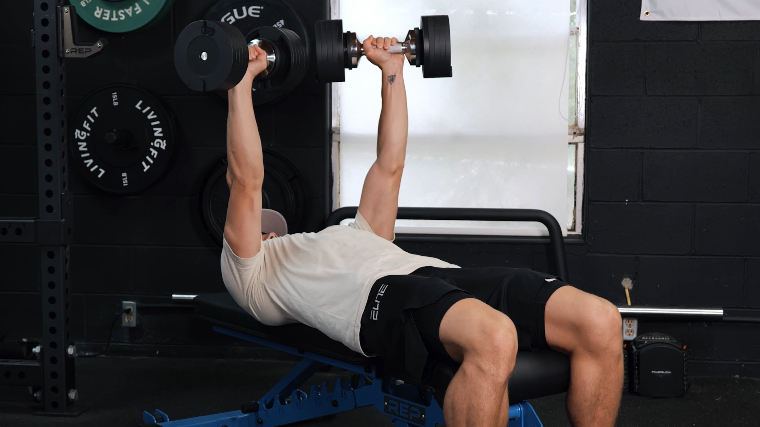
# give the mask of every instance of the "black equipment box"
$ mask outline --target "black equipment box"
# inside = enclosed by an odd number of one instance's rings
[[[662,333],[648,333],[639,336],[633,341],[628,359],[630,364],[629,370],[632,374],[630,391],[649,397],[682,397],[688,387],[686,355],[687,357],[686,347],[670,336]]]

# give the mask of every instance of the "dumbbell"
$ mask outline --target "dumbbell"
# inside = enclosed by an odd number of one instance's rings
[[[404,54],[410,64],[423,69],[423,77],[427,78],[446,77],[452,77],[450,28],[448,15],[421,16],[420,28],[415,28],[409,31],[403,42],[390,47],[389,53]],[[357,67],[359,60],[364,54],[363,46],[354,33],[349,31],[343,32],[342,20],[325,20],[316,22],[315,29],[317,65],[317,79],[321,82],[340,82],[345,81],[345,69],[352,69]]]
[[[294,32],[288,29],[265,26],[256,28],[244,36],[238,28],[225,22],[202,20],[191,23],[185,27],[177,38],[174,51],[175,67],[182,81],[193,90],[204,92],[216,90],[226,91],[237,85],[245,74],[248,66],[248,46],[256,45],[266,52],[268,64],[267,68],[255,78],[252,89],[254,96],[254,104],[257,104],[255,97],[260,97],[266,92],[288,92],[299,83],[304,76],[308,65],[307,51],[301,38]]]

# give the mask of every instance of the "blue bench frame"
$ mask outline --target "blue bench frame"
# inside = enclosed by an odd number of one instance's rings
[[[251,426],[262,427],[279,426],[335,414],[367,406],[373,406],[388,417],[395,427],[433,426],[444,425],[443,411],[433,395],[419,387],[379,375],[375,365],[356,365],[314,353],[302,352],[295,348],[220,326],[213,326],[214,331],[279,350],[304,359],[260,399],[244,405],[240,410],[173,421],[163,412],[156,410],[152,413],[143,412],[143,422],[148,425],[157,425],[167,427],[236,427]],[[554,274],[567,282],[568,276],[561,228],[555,218],[545,211],[522,209],[423,208],[402,208],[398,209],[397,219],[508,221],[539,222],[548,228],[550,249],[549,254]],[[331,365],[359,375],[357,382],[350,377],[339,378],[332,384],[324,383],[318,386],[311,386],[308,393],[299,389],[312,375],[325,365]],[[509,427],[544,427],[529,402],[520,402],[509,406]],[[344,207],[333,212],[326,221],[327,226],[338,225],[342,220],[356,217],[358,207]],[[472,236],[442,236],[437,237],[449,240],[473,239]],[[498,237],[488,241],[500,241]]]
[[[442,409],[432,395],[414,385],[404,383],[379,376],[374,365],[355,365],[313,353],[300,353],[297,349],[220,326],[213,326],[214,331],[279,350],[304,358],[260,399],[244,405],[247,411],[239,410],[172,421],[167,414],[159,410],[143,413],[143,422],[147,425],[157,425],[167,427],[238,427],[249,426],[274,427],[331,415],[367,406],[373,406],[388,417],[395,427],[404,427],[445,425]],[[544,427],[529,402],[521,402],[509,406],[509,427]],[[350,377],[340,377],[330,384],[312,385],[307,393],[299,389],[310,377],[326,365],[335,366],[358,375],[358,382]]]

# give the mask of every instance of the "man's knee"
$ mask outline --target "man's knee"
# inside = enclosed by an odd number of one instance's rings
[[[514,366],[517,349],[517,333],[514,325],[508,317],[479,300],[470,298],[458,302],[451,307],[444,317],[440,329],[440,339],[453,358],[462,362],[466,369],[474,370],[473,373],[485,373],[498,380],[506,381]]]
[[[507,382],[514,367],[518,344],[516,328],[510,319],[502,313],[494,311],[487,316],[481,316],[473,322],[472,329],[464,349],[464,357],[463,364],[468,364],[490,376],[496,381]]]
[[[587,309],[579,313],[580,338],[584,348],[590,351],[610,351],[619,352],[622,344],[622,321],[619,312],[615,306],[604,299],[593,296],[589,296],[589,300],[587,304]]]

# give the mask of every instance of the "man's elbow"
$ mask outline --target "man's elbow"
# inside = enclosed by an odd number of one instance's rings
[[[396,159],[394,160],[378,161],[377,166],[383,174],[394,177],[399,177],[402,175],[404,167],[404,159]]]
[[[234,187],[237,189],[245,191],[252,191],[259,190],[263,187],[264,174],[253,174],[239,175],[233,174],[228,171],[226,179],[229,188],[231,189]]]

